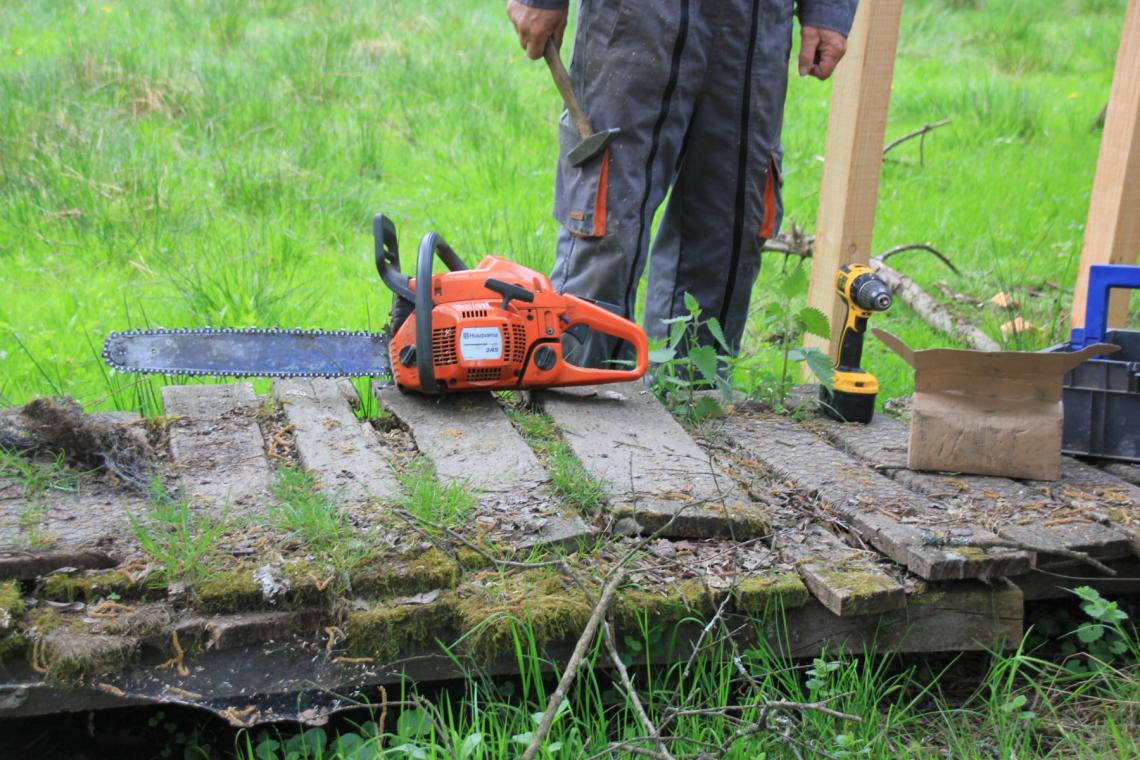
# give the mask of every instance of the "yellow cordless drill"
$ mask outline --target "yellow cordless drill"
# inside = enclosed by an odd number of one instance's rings
[[[880,386],[874,376],[860,367],[864,336],[868,320],[874,312],[889,310],[893,300],[889,287],[867,266],[859,264],[848,264],[839,269],[835,276],[836,291],[847,307],[845,322],[837,348],[834,375],[833,389],[821,388],[821,408],[827,416],[841,421],[869,423],[873,416],[875,399]]]

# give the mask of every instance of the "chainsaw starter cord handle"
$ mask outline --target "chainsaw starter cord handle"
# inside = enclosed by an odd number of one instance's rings
[[[502,295],[503,299],[500,308],[505,310],[508,306],[511,300],[516,299],[529,303],[534,301],[534,292],[513,284],[489,277],[484,283],[485,287]]]
[[[416,280],[414,299],[416,318],[416,362],[421,391],[427,393],[439,393],[435,377],[432,350],[433,300],[432,271],[434,258],[437,254],[450,271],[460,271],[468,268],[438,233],[428,232],[421,240],[417,255]]]

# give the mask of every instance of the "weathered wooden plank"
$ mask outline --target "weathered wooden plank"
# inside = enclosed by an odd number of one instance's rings
[[[170,428],[170,450],[184,494],[193,500],[219,507],[232,503],[250,507],[262,502],[271,482],[271,472],[258,422],[260,403],[249,382],[219,385],[164,386],[162,394],[166,414],[176,418]]]
[[[1108,462],[1100,465],[1101,469],[1135,486],[1140,486],[1140,464],[1136,464],[1124,462]]]
[[[846,425],[828,420],[820,420],[816,425],[835,445],[910,489],[942,505],[948,516],[967,522],[985,526],[1001,537],[1044,553],[1062,550],[1085,552],[1099,560],[1131,555],[1132,539],[1127,533],[1099,522],[1097,517],[1073,509],[1073,500],[1064,496],[1068,479],[1059,484],[985,476],[960,476],[907,470],[908,427],[904,423],[878,414],[868,425]]]
[[[80,569],[103,569],[114,567],[118,562],[105,551],[93,548],[61,546],[41,549],[6,546],[0,548],[0,580],[31,580],[50,573],[60,568],[69,567]]]
[[[325,379],[279,379],[274,382],[274,391],[293,430],[294,443],[302,466],[317,475],[324,489],[348,503],[356,503],[373,499],[390,503],[400,497],[400,486],[371,425],[357,419],[336,381]]]
[[[1114,528],[1126,534],[1130,540],[1132,552],[1140,557],[1140,487],[1109,472],[1089,465],[1071,457],[1064,457],[1062,461],[1062,487],[1060,494],[1075,507],[1090,509],[1100,518],[1110,521]]]
[[[936,504],[879,473],[824,441],[795,421],[771,415],[744,416],[740,413],[724,420],[723,429],[729,437],[781,477],[792,481],[798,489],[814,494],[824,505],[845,518],[867,542],[924,579],[935,580],[993,577],[1023,573],[1033,566],[1032,554],[991,545],[1001,541],[990,531],[949,518]],[[977,546],[947,546],[944,539],[973,543]]]
[[[1020,590],[1012,586],[996,588],[967,584],[960,588],[937,588],[908,598],[905,609],[877,615],[835,616],[820,604],[810,603],[788,616],[785,632],[789,654],[794,657],[811,657],[821,653],[860,652],[873,647],[880,651],[916,653],[947,651],[983,651],[1018,642],[1023,634],[1023,598]]]
[[[843,616],[881,613],[906,607],[906,592],[903,586],[877,566],[868,552],[852,549],[820,525],[812,525],[803,530],[780,530],[773,534],[772,545],[789,561],[794,563],[797,571],[807,587],[824,606],[836,615]]]
[[[1090,267],[1094,264],[1134,264],[1140,249],[1140,216],[1135,212],[1140,205],[1140,76],[1140,3],[1130,2],[1126,11],[1091,197],[1071,313],[1072,327],[1084,326]],[[1116,290],[1110,296],[1110,326],[1124,326],[1127,317],[1128,290]]]
[[[635,383],[592,388],[542,392],[534,395],[561,430],[571,450],[589,473],[603,482],[613,512],[632,516],[647,533],[669,526],[663,535],[693,537],[730,536],[747,539],[768,533],[767,511],[748,504],[740,491],[643,384]]]
[[[144,703],[181,703],[212,711],[224,719],[253,723],[320,718],[340,703],[288,698],[289,694],[360,691],[403,683],[412,678],[421,683],[454,679],[465,675],[453,654],[429,643],[393,668],[387,658],[350,663],[336,657],[313,657],[313,650],[328,647],[327,637],[312,634],[322,629],[322,610],[310,609],[287,613],[273,612],[174,621],[191,673],[183,678],[175,668],[157,668],[170,657],[168,633],[147,638],[139,649],[138,658],[121,673],[104,678],[101,690],[79,684],[50,685],[23,663],[0,683],[0,714],[5,719]],[[768,646],[785,656],[808,657],[844,651],[857,654],[873,649],[905,653],[990,650],[1019,641],[1022,634],[1022,596],[1018,590],[954,585],[912,597],[907,608],[886,614],[837,617],[813,599],[775,618],[766,632]],[[650,648],[650,662],[666,664],[683,659],[698,641],[708,645],[701,621],[679,625],[674,646]],[[540,667],[549,671],[565,667],[575,646],[573,634],[545,645]],[[743,618],[730,613],[728,622],[740,647],[756,644],[755,617]],[[489,675],[517,674],[518,658],[507,653],[484,666]],[[435,633],[444,642],[458,636],[445,617]],[[254,708],[252,712],[233,710],[234,703]]]
[[[519,435],[494,397],[486,393],[468,393],[439,396],[404,394],[392,387],[377,388],[376,392],[383,406],[398,418],[410,433],[418,449],[432,461],[438,476],[443,482],[463,484],[480,494],[479,514],[472,517],[475,525],[493,538],[513,543],[517,551],[526,551],[537,546],[555,546],[571,551],[598,533],[579,516],[561,514],[557,501],[548,486],[549,476],[525,440]]]
[[[828,316],[832,327],[832,346],[836,344],[845,315],[834,291],[834,274],[839,267],[848,263],[867,263],[870,257],[889,101],[903,0],[863,0],[859,5],[854,24],[849,36],[847,54],[837,69],[829,113],[828,133],[813,254],[812,274],[807,301]],[[810,344],[828,352],[829,343],[809,335]]]
[[[439,477],[444,481],[462,483],[481,492],[516,493],[537,487],[548,480],[547,474],[528,445],[515,430],[494,397],[486,393],[465,393],[437,396],[403,393],[393,387],[377,388],[377,394],[383,406],[406,426],[418,449],[431,460]]]

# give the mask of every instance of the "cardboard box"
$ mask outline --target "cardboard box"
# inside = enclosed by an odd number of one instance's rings
[[[1100,343],[1072,353],[991,352],[951,349],[912,350],[894,335],[877,328],[872,333],[915,369],[915,386],[908,452],[908,466],[912,469],[989,475],[1038,480],[1058,480],[1061,466],[1062,407],[1061,396],[1063,375],[1093,356],[1111,354],[1120,347]]]

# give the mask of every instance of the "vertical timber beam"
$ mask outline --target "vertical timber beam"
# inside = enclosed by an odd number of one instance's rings
[[[1089,269],[1092,264],[1134,264],[1140,251],[1140,0],[1130,0],[1126,13],[1121,42],[1117,58],[1091,197],[1071,315],[1072,327],[1084,327]],[[1127,316],[1128,291],[1117,290],[1110,295],[1109,326],[1121,327]]]
[[[843,308],[834,292],[834,273],[843,264],[869,262],[891,86],[903,0],[861,0],[848,40],[848,49],[836,72],[831,99],[828,130],[808,302],[830,318],[832,336],[830,343],[809,335],[809,344],[828,352],[837,343],[844,316]]]

